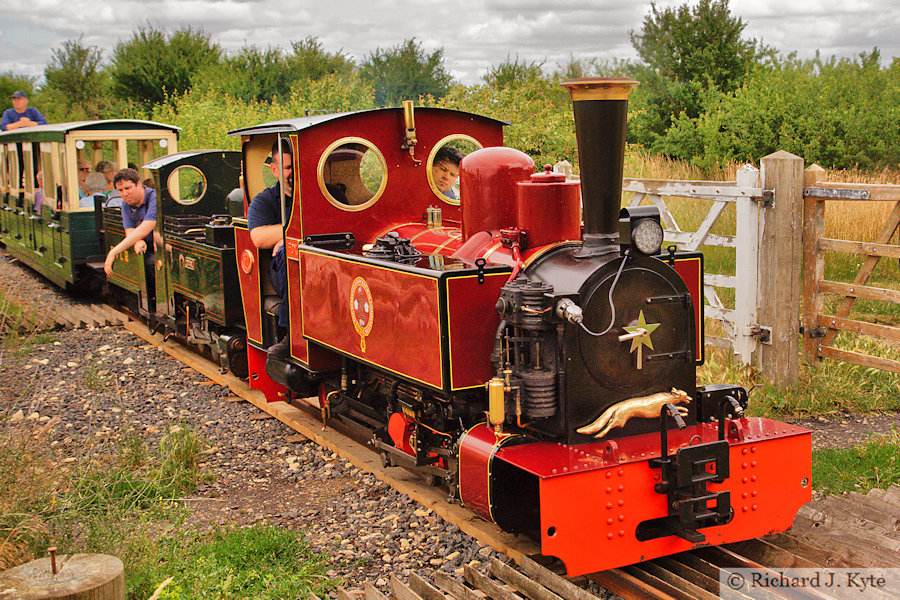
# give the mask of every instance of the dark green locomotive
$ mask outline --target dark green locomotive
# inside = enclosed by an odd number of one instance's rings
[[[144,259],[129,249],[117,257],[108,281],[137,299],[137,310],[147,318],[151,327],[208,350],[219,359],[221,365],[242,377],[246,372],[245,335],[235,256],[234,230],[231,221],[228,194],[239,186],[241,153],[217,150],[197,150],[177,153],[152,160],[143,167],[152,177],[157,197],[157,220],[154,234],[155,266],[146,268]],[[106,253],[125,237],[120,208],[103,208],[103,227]],[[235,211],[243,211],[242,198]]]

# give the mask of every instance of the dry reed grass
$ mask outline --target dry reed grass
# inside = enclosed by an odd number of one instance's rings
[[[651,154],[644,148],[638,146],[628,147],[625,160],[624,177],[630,178],[682,180],[735,181],[736,172],[744,164],[734,161],[720,165],[713,169],[705,169],[689,162]]]
[[[883,228],[888,216],[895,206],[895,202],[849,202],[834,201],[826,202],[825,217],[825,237],[837,239],[863,241],[873,241]],[[900,171],[892,169],[885,169],[881,171],[863,171],[854,169],[852,170],[828,170],[822,179],[826,182],[890,185],[900,185]],[[897,242],[896,233],[892,239]]]

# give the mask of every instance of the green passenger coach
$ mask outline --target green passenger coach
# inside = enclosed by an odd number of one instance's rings
[[[79,163],[93,171],[101,162],[108,161],[115,170],[131,165],[137,166],[142,178],[150,177],[150,172],[139,166],[177,151],[178,127],[147,121],[118,119],[47,124],[0,133],[0,240],[11,254],[60,286],[69,287],[81,282],[83,268],[103,253],[99,215],[94,212],[104,199],[82,201],[84,176],[79,177]]]

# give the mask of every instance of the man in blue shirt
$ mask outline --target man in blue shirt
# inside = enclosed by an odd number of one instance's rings
[[[23,127],[27,127],[48,124],[43,115],[35,108],[28,107],[28,97],[23,91],[17,90],[12,95],[13,108],[7,109],[3,114],[0,124],[2,131],[14,130]]]
[[[126,167],[115,174],[113,184],[123,200],[121,208],[123,225],[126,233],[125,238],[109,251],[103,268],[108,275],[112,275],[112,267],[116,256],[132,247],[135,253],[145,255],[145,265],[153,265],[155,256],[153,239],[157,216],[157,202],[155,190],[144,186],[137,171]]]
[[[255,196],[248,207],[248,224],[251,240],[258,249],[272,249],[269,273],[272,284],[281,301],[278,318],[278,326],[288,328],[288,310],[285,255],[283,246],[284,226],[290,219],[292,204],[292,189],[294,184],[292,151],[289,140],[282,140],[280,154],[277,141],[273,146],[270,167],[273,174],[279,181]],[[287,335],[278,343],[269,350],[282,360],[289,355],[289,339]],[[281,204],[282,196],[285,204],[285,218],[283,223]],[[281,193],[281,181],[284,181],[284,194]]]

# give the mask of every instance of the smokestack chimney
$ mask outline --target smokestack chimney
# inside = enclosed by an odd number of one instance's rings
[[[584,225],[583,247],[574,255],[584,257],[617,251],[618,217],[620,208],[624,162],[627,102],[629,95],[638,82],[628,78],[587,78],[567,81],[561,84],[569,90],[573,105],[580,172]]]

